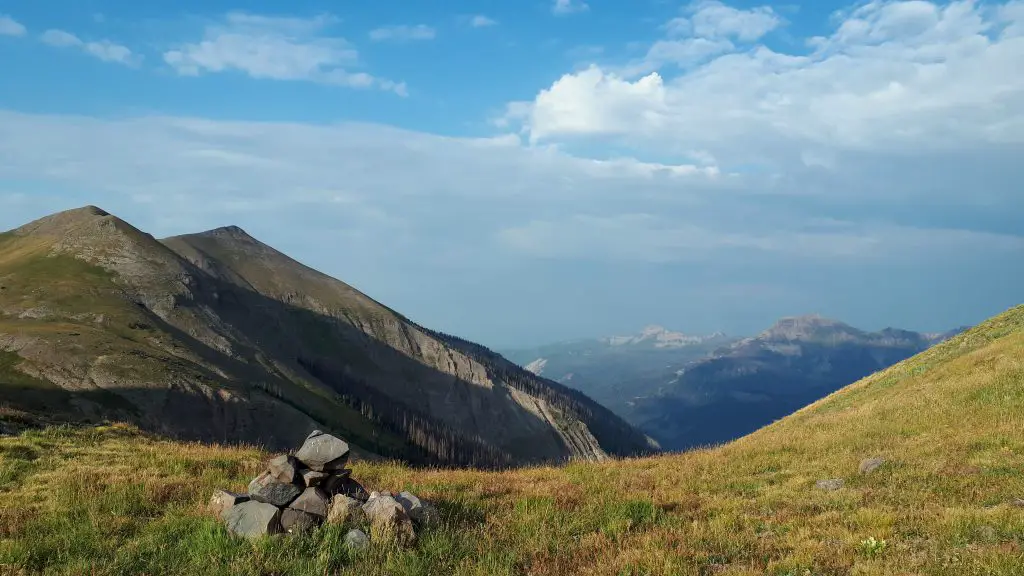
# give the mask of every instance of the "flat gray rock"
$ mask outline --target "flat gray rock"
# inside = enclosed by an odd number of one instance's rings
[[[348,459],[349,453],[349,447],[347,443],[332,435],[323,433],[317,434],[316,431],[308,437],[294,456],[307,467],[315,471],[339,470],[343,468]]]
[[[307,469],[303,469],[300,473],[303,485],[307,487],[314,487],[319,486],[330,477],[328,473]]]
[[[862,461],[859,466],[859,472],[862,474],[869,474],[875,471],[885,463],[885,459],[878,457],[869,458]]]
[[[816,488],[828,491],[833,491],[838,490],[844,487],[845,483],[844,479],[828,479],[826,480],[820,480],[816,482]]]
[[[440,518],[439,512],[432,504],[423,501],[409,492],[403,491],[396,496],[395,498],[403,507],[412,520],[417,523],[426,526],[433,525],[439,522]]]
[[[267,535],[277,534],[282,531],[281,522],[281,511],[274,505],[252,501],[248,501],[235,505],[225,515],[224,520],[229,533],[251,539]]]
[[[299,534],[306,533],[316,528],[323,520],[324,518],[295,509],[288,508],[281,512],[281,526],[284,531],[293,534]]]
[[[327,516],[328,512],[328,496],[321,490],[315,487],[311,487],[304,490],[301,495],[289,504],[288,508],[305,512],[323,518]]]
[[[218,518],[223,520],[226,514],[232,507],[250,500],[249,495],[238,494],[223,490],[215,490],[208,504],[208,511],[212,513]]]
[[[273,505],[279,507],[286,507],[299,497],[303,490],[294,484],[290,484],[273,481],[257,485],[255,492],[250,490],[250,496],[252,500]]]
[[[370,539],[362,530],[354,529],[349,531],[344,538],[344,545],[355,550],[363,550],[370,546]]]
[[[268,464],[268,471],[271,477],[278,482],[285,483],[294,483],[300,478],[298,461],[294,457],[287,455],[280,455],[270,460]]]

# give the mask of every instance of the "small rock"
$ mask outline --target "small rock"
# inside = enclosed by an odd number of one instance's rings
[[[411,545],[415,540],[415,532],[410,518],[401,504],[391,496],[379,496],[363,504],[363,510],[371,525],[371,535],[375,541],[395,541],[401,546]]]
[[[370,546],[370,539],[362,530],[354,529],[347,533],[344,539],[344,545],[355,550],[363,550]]]
[[[816,487],[823,490],[829,491],[833,491],[841,489],[845,485],[845,481],[842,479],[829,479],[827,480],[820,480],[816,482]]]
[[[1024,508],[1024,498],[1017,498],[1013,500],[1012,504],[1017,507],[1020,507]]]
[[[362,502],[358,500],[342,494],[334,496],[330,502],[329,511],[326,520],[328,524],[340,525],[351,524],[360,524],[365,517],[362,507]]]
[[[282,511],[280,521],[283,530],[289,533],[298,534],[309,532],[320,524],[324,518],[299,510],[289,508]]]
[[[222,490],[216,490],[213,494],[208,505],[208,511],[212,513],[218,518],[223,520],[226,514],[232,507],[250,500],[249,496],[230,492]]]
[[[312,487],[303,491],[300,496],[289,504],[288,508],[305,512],[322,518],[327,516],[328,510],[328,497],[323,491],[316,487]]]
[[[341,476],[332,475],[323,482],[320,487],[330,496],[341,494],[354,498],[363,502],[367,501],[370,495],[361,484],[347,475]]]
[[[440,519],[439,511],[430,503],[424,502],[414,495],[404,490],[396,496],[396,500],[400,503],[413,521],[421,525],[427,526],[436,524]]]
[[[252,494],[259,491],[259,489],[268,484],[275,481],[272,474],[268,470],[263,472],[250,482],[247,490],[249,494]]]
[[[869,458],[862,461],[859,466],[859,472],[862,474],[869,474],[873,472],[885,463],[884,459],[880,457],[875,457],[873,458]]]
[[[308,469],[305,469],[300,472],[303,484],[307,487],[313,487],[320,486],[329,476],[327,473]]]
[[[228,530],[232,534],[248,538],[257,538],[261,536],[280,533],[282,529],[280,524],[281,512],[278,508],[270,504],[250,501],[233,506],[225,515],[224,520]]]
[[[295,457],[309,468],[316,471],[339,470],[343,468],[348,459],[349,453],[349,447],[347,443],[337,437],[327,434],[321,433],[309,436],[295,455]]]
[[[287,455],[280,455],[270,460],[268,467],[268,471],[273,479],[282,483],[295,483],[299,476],[298,463],[294,457]]]
[[[302,490],[294,484],[289,484],[272,481],[257,486],[254,492],[250,486],[250,496],[252,500],[269,504],[279,507],[286,507],[302,494]]]

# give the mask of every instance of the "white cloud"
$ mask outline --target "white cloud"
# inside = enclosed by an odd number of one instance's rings
[[[61,48],[79,48],[88,54],[106,62],[112,62],[134,67],[139,64],[144,57],[134,53],[127,47],[105,39],[97,41],[84,41],[77,36],[66,31],[55,29],[49,29],[40,35],[40,40],[50,46]]]
[[[0,13],[0,36],[24,36],[27,32],[26,27],[9,16]]]
[[[702,0],[692,4],[688,10],[691,14],[688,20],[677,19],[670,23],[669,29],[678,33],[688,29],[695,37],[708,38],[720,38],[731,37],[743,42],[751,42],[759,39],[782,24],[780,18],[769,5],[746,10],[732,8],[717,0]]]
[[[484,15],[475,15],[470,18],[469,22],[470,26],[477,28],[483,27],[487,27],[497,25],[497,21]]]
[[[343,38],[328,34],[327,29],[337,22],[336,18],[326,15],[310,18],[269,17],[235,12],[227,15],[223,22],[207,26],[202,40],[183,44],[163,54],[164,61],[182,75],[193,76],[205,73],[219,73],[233,70],[244,73],[253,78],[293,81],[309,81],[358,88],[378,88],[406,95],[406,85],[402,83],[375,77],[365,72],[351,71],[359,66],[358,51]]]
[[[421,24],[419,25],[395,25],[385,26],[374,29],[369,32],[370,39],[376,41],[401,41],[424,40],[430,40],[436,38],[436,30],[429,26]]]
[[[597,66],[564,75],[529,102],[516,104],[505,125],[520,123],[532,142],[556,143],[598,137],[624,143],[640,156],[698,149],[712,153],[725,167],[755,165],[777,172],[791,168],[805,157],[830,158],[837,167],[853,154],[894,153],[914,155],[930,151],[966,151],[1024,143],[1024,74],[1019,74],[1024,55],[1024,39],[1013,31],[1024,22],[1019,1],[995,11],[969,1],[938,4],[915,2],[869,2],[844,17],[831,35],[818,39],[811,54],[786,54],[761,46],[737,49],[728,44],[680,45],[671,36],[652,45],[645,60],[617,71]],[[746,38],[766,28],[732,21],[720,14],[693,28]],[[665,67],[680,60],[693,65],[674,72]]]
[[[564,15],[589,11],[589,6],[584,0],[554,0],[551,10],[554,15]]]

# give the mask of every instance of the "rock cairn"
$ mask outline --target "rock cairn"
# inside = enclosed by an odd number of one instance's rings
[[[345,468],[349,457],[349,446],[343,440],[320,431],[315,431],[308,436],[299,450],[293,454],[280,455],[271,459],[266,469],[250,483],[246,494],[238,494],[222,490],[215,491],[209,503],[209,510],[223,521],[231,534],[249,538],[288,533],[295,534],[307,533],[325,523],[351,527],[344,540],[346,545],[355,548],[365,548],[373,541],[395,541],[404,546],[415,542],[416,528],[432,524],[439,520],[436,507],[410,493],[368,492],[360,483],[351,478],[351,470]]]

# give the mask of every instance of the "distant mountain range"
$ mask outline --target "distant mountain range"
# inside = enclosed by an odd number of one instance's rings
[[[481,346],[422,327],[349,286],[305,266],[233,227],[159,241],[100,209],[89,207],[51,216],[0,235],[0,418],[6,422],[126,420],[149,430],[180,438],[252,443],[281,448],[296,446],[313,428],[337,432],[364,453],[426,464],[500,466],[649,453],[657,448],[648,438],[584,394],[530,373]]]
[[[532,349],[505,351],[506,357],[521,362],[530,370],[576,388],[609,407],[671,451],[721,443],[745,435],[871,373],[886,368],[956,334],[965,328],[938,334],[925,334],[890,328],[877,332],[866,332],[834,320],[812,315],[782,319],[756,337],[737,339],[718,334],[693,337],[652,325],[637,335],[567,342]]]

